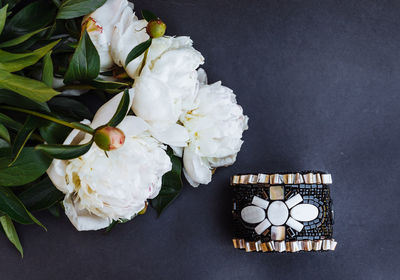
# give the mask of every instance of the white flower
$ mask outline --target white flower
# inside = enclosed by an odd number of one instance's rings
[[[147,20],[139,20],[135,15],[131,9],[126,9],[123,13],[119,21],[116,25],[112,36],[111,45],[111,55],[114,61],[118,66],[123,67],[129,76],[134,79],[138,76],[140,67],[144,56],[143,54],[133,60],[127,65],[125,65],[125,61],[128,55],[134,47],[145,41],[150,38],[146,32]]]
[[[186,129],[177,123],[181,115],[191,108],[195,98],[199,83],[197,77],[197,69],[199,65],[203,63],[204,59],[201,54],[192,47],[192,42],[189,37],[162,37],[154,39],[150,48],[146,62],[140,76],[135,79],[135,94],[132,106],[134,113],[150,124],[153,136],[162,142],[173,146],[184,147],[189,138]]]
[[[222,166],[227,166],[233,164],[240,149],[243,142],[241,139],[243,131],[247,129],[248,116],[243,115],[242,107],[237,104],[235,95],[231,89],[221,85],[221,81],[210,85],[201,84],[193,108],[179,119],[189,133],[190,139],[188,146],[184,150],[183,154],[184,172],[185,176],[191,185],[196,187],[200,184],[206,184],[211,181],[212,173],[212,169]],[[201,77],[206,81],[203,71]]]
[[[111,69],[114,65],[114,63],[111,54],[111,41],[115,26],[120,20],[123,14],[128,13],[132,13],[133,4],[128,2],[127,0],[107,0],[106,3],[97,9],[92,13],[84,17],[82,23],[85,27],[90,37],[100,56],[101,71],[106,71]]]
[[[113,220],[124,219],[130,219],[145,208],[146,200],[157,196],[161,187],[161,177],[171,169],[171,162],[162,145],[149,134],[148,124],[138,117],[127,116],[118,127],[124,132],[126,137],[124,145],[119,149],[107,152],[108,156],[94,144],[86,154],[78,158],[70,160],[54,160],[48,171],[48,175],[56,187],[65,194],[64,203],[66,214],[74,226],[79,230],[96,230],[107,227]],[[113,115],[123,94],[121,93],[102,106],[96,114],[91,126],[96,128],[108,122]],[[85,143],[90,139],[90,135],[83,136],[81,132],[73,130],[64,143],[69,144]]]

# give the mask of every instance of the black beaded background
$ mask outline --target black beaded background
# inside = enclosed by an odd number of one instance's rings
[[[308,222],[303,222],[304,226],[303,231],[297,232],[286,225],[286,241],[298,240],[331,239],[333,236],[333,220],[332,201],[330,197],[330,190],[327,185],[296,184],[292,185],[280,185],[284,187],[284,201],[299,193],[303,198],[303,203],[311,204],[317,207],[319,211],[319,215],[315,220]],[[244,239],[247,241],[258,241],[267,242],[271,240],[270,229],[266,235],[259,235],[253,230],[257,224],[248,224],[241,219],[240,213],[243,208],[250,205],[253,198],[255,196],[268,200],[269,196],[269,189],[270,185],[256,184],[248,184],[244,185],[237,185],[233,186],[233,208],[232,212],[234,233],[233,238]]]

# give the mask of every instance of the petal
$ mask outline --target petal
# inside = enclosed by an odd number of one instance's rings
[[[184,172],[185,176],[190,184],[194,187],[196,187],[200,184],[208,184],[211,180],[212,174],[209,163],[196,154],[194,150],[190,147],[184,149],[183,160],[184,168]]]
[[[127,137],[132,137],[137,136],[148,130],[149,130],[150,126],[142,119],[138,117],[134,116],[126,116],[124,120],[118,126],[118,128],[122,130]]]
[[[197,71],[198,75],[198,79],[200,83],[200,84],[204,85],[208,84],[208,78],[206,72],[203,68],[199,68]]]
[[[65,174],[66,165],[66,161],[62,160],[54,159],[49,167],[47,171],[48,176],[55,186],[59,190],[66,194],[72,192],[72,188],[67,186],[65,179],[66,173]],[[77,144],[81,142],[84,137],[84,133],[79,130],[75,129],[67,136],[64,142],[65,145],[72,144]],[[85,120],[81,122],[85,124],[90,124],[89,120]]]
[[[65,208],[65,212],[68,218],[78,231],[99,230],[107,227],[111,223],[111,219],[104,218],[90,214],[87,210],[78,210],[75,205],[70,196],[71,195],[67,195],[64,199],[63,204]]]
[[[153,125],[150,129],[151,133],[157,140],[168,145],[179,147],[185,147],[187,144],[188,139],[189,141],[189,135],[186,128],[180,125],[176,124],[173,124],[168,127],[164,129],[158,129],[155,127]]]
[[[117,109],[121,99],[123,95],[122,91],[100,107],[98,111],[96,113],[91,124],[92,129],[93,128],[97,128],[108,123],[110,121]],[[130,89],[129,92],[131,105],[133,99],[134,93],[134,89]]]
[[[110,45],[115,26],[120,20],[123,13],[129,13],[133,16],[133,12],[127,0],[107,0],[104,5],[97,9],[92,13],[84,17],[82,24],[87,23],[86,29],[100,57],[101,71],[106,71],[113,67],[114,63],[110,51]]]

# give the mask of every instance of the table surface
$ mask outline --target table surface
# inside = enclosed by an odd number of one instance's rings
[[[0,237],[0,279],[178,279],[331,279],[399,279],[400,226],[398,221],[400,189],[399,111],[400,69],[400,1],[363,1],[357,0],[335,1],[285,1],[196,0],[153,1],[135,1],[137,10],[145,8],[153,11],[167,22],[169,34],[190,35],[196,48],[203,53],[210,82],[221,80],[235,91],[239,103],[250,118],[249,129],[244,135],[244,144],[235,165],[217,170],[210,185],[193,188],[186,183],[183,191],[172,206],[158,219],[153,209],[129,223],[116,226],[109,235],[103,232],[77,232],[65,217],[58,219],[46,213],[37,215],[48,228],[48,233],[36,226],[17,226],[26,256],[21,258],[4,236]],[[339,243],[335,252],[283,254],[249,253],[233,249],[231,239],[231,191],[229,187],[229,176],[235,173],[310,169],[325,170],[332,173],[335,184],[331,187],[336,217],[334,236]]]

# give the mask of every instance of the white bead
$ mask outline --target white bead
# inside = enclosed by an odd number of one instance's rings
[[[248,183],[252,184],[256,184],[257,182],[257,180],[258,176],[256,175],[249,175]]]
[[[269,183],[269,175],[265,174],[260,174],[262,173],[258,174],[258,180],[257,178],[258,183],[262,183],[267,184]]]
[[[280,241],[285,239],[285,226],[272,226],[271,229],[271,239],[275,241]]]
[[[299,232],[303,229],[304,225],[301,223],[290,217],[289,217],[286,223],[286,225],[287,225],[292,228],[298,232]]]
[[[271,223],[267,220],[269,219],[265,219],[264,221],[259,224],[255,227],[255,232],[259,235],[260,235],[271,226]]]
[[[332,178],[331,174],[321,174],[322,182],[324,184],[332,184]]]
[[[309,204],[299,204],[292,208],[290,212],[290,216],[294,219],[298,221],[305,222],[313,220],[318,216],[319,211],[317,207],[313,205]]]
[[[268,201],[256,196],[254,196],[252,202],[252,204],[260,207],[264,209],[267,209],[269,204],[269,202]]]
[[[265,218],[265,211],[261,208],[257,206],[248,206],[244,208],[243,208],[241,212],[241,218],[246,222],[252,224],[258,223],[264,220]]]
[[[290,209],[296,205],[303,201],[303,199],[301,195],[300,194],[296,194],[296,195],[292,197],[285,202],[288,208]]]
[[[267,214],[269,221],[274,225],[283,225],[286,221],[289,215],[289,212],[287,207],[286,204],[281,201],[275,201],[270,204],[270,205],[268,209]]]

